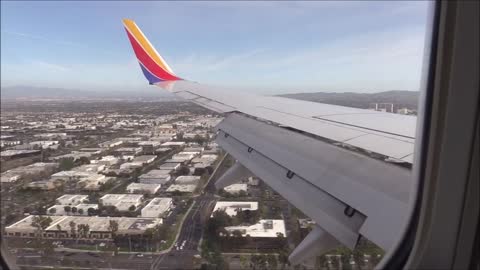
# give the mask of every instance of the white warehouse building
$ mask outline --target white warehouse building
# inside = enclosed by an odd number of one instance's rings
[[[155,184],[137,183],[131,183],[126,187],[126,191],[129,193],[136,193],[151,194],[155,194],[161,188],[161,184]]]
[[[114,206],[120,211],[128,211],[129,209],[132,205],[136,208],[141,204],[143,199],[143,195],[141,194],[107,194],[105,195],[99,199],[99,202],[104,206]]]
[[[141,211],[141,216],[144,217],[150,217],[154,218],[162,216],[171,208],[173,202],[172,198],[153,198]]]

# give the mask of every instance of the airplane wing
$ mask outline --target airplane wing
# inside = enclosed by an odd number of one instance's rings
[[[361,235],[388,251],[400,237],[406,221],[411,183],[410,168],[412,163],[415,138],[416,117],[269,96],[254,95],[221,87],[205,85],[183,79],[177,76],[150,43],[135,23],[130,20],[124,20],[124,26],[142,70],[149,83],[165,89],[185,99],[217,112],[226,114],[224,120],[218,124],[216,142],[237,160],[236,164],[216,182],[217,188],[222,188],[245,176],[256,175],[277,192],[316,222],[316,227],[289,256],[290,261],[295,264],[341,245],[354,249]]]

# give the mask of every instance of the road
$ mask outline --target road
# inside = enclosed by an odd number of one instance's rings
[[[215,190],[214,184],[216,180],[220,176],[229,168],[225,166],[226,157],[224,158],[217,168],[212,174],[207,183],[202,193],[194,199],[194,204],[185,219],[182,226],[178,237],[171,251],[158,257],[152,264],[151,269],[192,269],[195,267],[194,256],[199,254],[199,246],[205,224],[208,219],[217,199],[214,194]]]

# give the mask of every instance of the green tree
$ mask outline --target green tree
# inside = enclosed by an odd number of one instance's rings
[[[190,170],[188,166],[182,165],[181,165],[177,171],[177,173],[176,174],[180,176],[184,175],[188,175],[190,172]]]
[[[71,211],[73,214],[77,213],[77,208],[76,207],[72,207],[71,210]]]
[[[279,252],[278,260],[281,266],[281,269],[285,269],[286,265],[290,265],[289,261],[288,260],[288,254],[286,250],[284,249],[280,249]]]
[[[278,267],[277,259],[275,255],[271,254],[268,254],[266,257],[267,265],[268,269],[277,269]]]
[[[327,261],[326,256],[322,256],[324,255],[320,256],[317,256],[315,259],[315,269],[321,269],[326,265]]]
[[[87,224],[78,224],[77,228],[79,236],[83,238],[87,238],[88,237],[89,229],[89,225]]]
[[[53,220],[49,217],[39,216],[35,216],[32,218],[32,222],[31,225],[37,229],[37,236],[42,237],[45,230],[45,229],[49,227],[52,221]]]
[[[65,171],[67,171],[71,169],[75,166],[73,159],[74,158],[62,158],[59,163],[59,166],[60,170]]]
[[[136,209],[135,205],[131,205],[128,210],[133,212],[133,211],[137,210]]]
[[[88,215],[91,216],[95,215],[97,211],[93,208],[88,208],[87,211]]]
[[[52,207],[54,208],[50,208],[49,211],[49,213],[53,215],[54,214],[56,213],[56,208]]]
[[[114,237],[115,237],[117,230],[118,232],[119,225],[117,221],[115,220],[109,220],[109,224],[108,229],[111,233],[113,238]]]
[[[249,264],[248,265],[248,260],[246,256],[245,255],[241,255],[239,259],[240,259],[240,264],[242,269],[247,269],[247,268]]]
[[[232,232],[232,236],[235,237],[241,238],[243,235],[241,231],[237,230],[233,230]]]
[[[90,160],[86,157],[82,157],[79,159],[79,163],[83,165],[86,164],[90,164]]]
[[[64,206],[64,210],[67,214],[68,213],[71,211],[71,207],[67,205],[68,206]]]
[[[77,210],[78,214],[83,215],[84,211],[83,209],[78,209],[78,212]]]
[[[193,141],[199,144],[199,145],[203,145],[206,141],[206,138],[203,137],[197,134],[197,135],[194,136]]]
[[[382,258],[382,254],[378,253],[373,253],[372,255],[371,253],[371,256],[370,260],[371,264],[375,266],[376,265],[380,262]]]
[[[75,238],[76,236],[76,223],[74,221],[70,221],[69,225],[70,227],[70,231],[71,237]]]

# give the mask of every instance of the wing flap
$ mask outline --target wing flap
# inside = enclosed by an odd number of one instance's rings
[[[358,213],[351,218],[344,215],[343,212],[347,205],[336,199],[327,193],[317,188],[312,188],[312,185],[295,175],[290,179],[286,176],[288,171],[284,168],[271,160],[256,152],[248,153],[248,146],[235,139],[231,136],[225,137],[225,133],[220,132],[217,141],[220,146],[234,157],[249,170],[264,181],[277,192],[302,211],[309,216],[344,245],[350,248],[354,248],[358,240],[359,235],[358,231],[365,218],[362,214]]]
[[[387,250],[399,234],[403,223],[409,200],[410,173],[408,169],[371,158],[366,155],[354,152],[292,131],[234,113],[229,115],[216,127],[219,131],[216,142],[233,156],[247,168],[294,205],[316,221],[320,226],[346,246],[352,245],[359,233],[363,231],[368,239],[375,239],[380,246]],[[353,208],[361,216],[359,224],[345,216],[344,212],[347,207]],[[388,223],[388,229],[371,230],[364,225],[382,227]],[[290,178],[286,177],[288,172],[294,175]],[[379,204],[383,210],[379,211]]]

